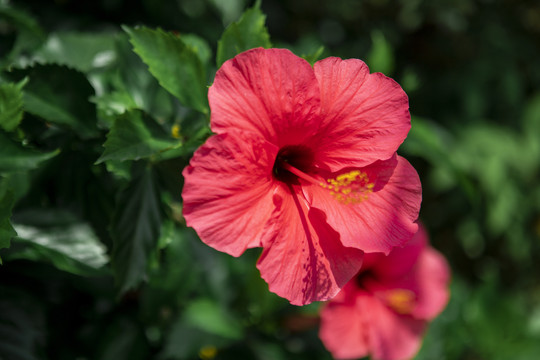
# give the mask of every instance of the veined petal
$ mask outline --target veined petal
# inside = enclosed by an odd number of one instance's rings
[[[373,184],[371,191],[367,192],[364,200],[358,203],[348,203],[340,201],[327,190],[319,186],[313,185],[306,188],[307,197],[313,207],[320,209],[327,215],[327,222],[334,228],[339,230],[341,242],[345,247],[355,247],[368,253],[373,252],[382,252],[387,254],[396,246],[401,246],[411,239],[418,229],[416,222],[420,208],[421,198],[421,186],[419,178],[414,168],[403,158],[399,156],[395,156],[386,161],[379,161],[358,170],[366,175],[369,183]]]
[[[265,224],[271,216],[274,207],[272,198],[275,185],[272,176],[273,162],[278,150],[275,146],[250,134],[237,132],[211,136],[195,153],[188,167],[184,169],[183,174],[185,181],[182,195],[184,203],[183,212],[187,225],[194,228],[203,242],[216,249],[238,257],[247,248],[261,246],[261,235]]]
[[[345,166],[362,167],[379,160],[388,159],[395,153],[410,129],[410,115],[407,95],[396,82],[380,73],[370,74],[367,65],[359,59],[343,60],[334,56],[314,63],[314,69],[321,91],[321,123],[319,132],[322,136],[316,139],[318,145],[317,160],[336,171]]]
[[[301,192],[292,186],[284,187],[274,195],[275,209],[266,229],[263,244],[264,250],[257,264],[263,278],[269,285],[269,289],[280,296],[286,298],[294,305],[303,305],[316,301],[322,301],[331,298],[357,273],[361,266],[363,256],[363,252],[357,249],[344,247],[339,240],[339,234],[327,224],[324,213],[317,209],[310,209]]]
[[[214,132],[221,133],[236,129],[253,132],[270,142],[280,147],[284,145],[299,144],[317,130],[320,101],[318,84],[312,68],[309,63],[285,49],[265,49],[259,48],[246,51],[225,62],[216,74],[215,80],[209,91],[209,102],[211,110],[211,127]]]

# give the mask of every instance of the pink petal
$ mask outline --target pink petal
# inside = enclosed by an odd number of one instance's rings
[[[428,319],[433,319],[444,309],[448,302],[449,298],[449,291],[448,287],[450,276],[450,271],[447,263],[444,257],[438,252],[429,246],[419,257],[416,267],[416,274],[418,293],[417,303],[412,315],[417,318]]]
[[[374,276],[363,278],[362,287],[384,302],[394,291],[411,291],[414,295],[412,307],[407,313],[418,319],[430,320],[437,316],[444,308],[448,302],[449,294],[448,286],[450,274],[448,265],[443,256],[427,244],[427,235],[423,227],[420,227],[418,232],[409,243],[402,248],[396,248],[386,257],[378,259],[381,260],[370,269]],[[370,261],[370,253],[364,257],[366,261]],[[391,307],[391,302],[385,301]]]
[[[370,350],[369,346],[369,324],[366,315],[365,308],[357,305],[357,289],[350,291],[351,288],[348,284],[339,295],[339,299],[335,298],[333,299],[323,307],[320,313],[321,320],[319,332],[319,336],[324,345],[331,353],[335,359],[355,359],[369,355]]]
[[[421,226],[419,226],[418,230],[409,242],[400,247],[396,247],[385,257],[379,259],[378,263],[373,266],[371,270],[379,280],[399,278],[406,275],[413,270],[417,263],[419,257],[428,245],[426,230]]]
[[[319,336],[327,349],[331,352],[333,357],[337,359],[356,359],[364,356],[371,355],[373,359],[384,360],[403,360],[412,358],[419,349],[425,327],[425,321],[417,320],[410,317],[397,314],[375,297],[356,286],[348,284],[337,297],[329,302],[321,311],[321,320]]]
[[[265,231],[264,250],[257,264],[263,278],[269,285],[269,289],[280,296],[286,298],[294,305],[302,305],[331,298],[357,273],[362,263],[363,254],[360,250],[343,247],[339,240],[339,234],[326,223],[325,214],[318,209],[309,209],[308,204],[296,188],[283,186],[281,190],[274,195],[275,209]]]
[[[397,314],[381,302],[375,298],[371,298],[371,301],[367,302],[362,310],[369,318],[369,334],[371,353],[373,359],[378,360],[403,360],[413,358],[420,348],[423,334],[425,329],[425,321],[415,319],[409,316]]]
[[[211,109],[211,127],[214,132],[221,133],[236,129],[253,132],[279,147],[292,144],[298,144],[317,130],[319,119],[320,100],[318,84],[312,68],[309,63],[285,49],[265,49],[259,48],[246,51],[225,62],[216,74],[214,83],[209,90],[209,102]]]
[[[396,151],[405,138],[410,128],[410,115],[407,95],[396,82],[380,73],[369,74],[369,69],[365,63],[357,59],[342,60],[334,56],[315,63],[314,68],[321,92],[321,114],[322,124],[319,132],[321,136],[317,139],[319,161],[330,167],[331,171],[337,171],[344,166],[363,167],[377,160],[389,159]]]
[[[184,202],[183,214],[188,225],[195,229],[203,242],[216,249],[238,257],[247,248],[261,246],[261,235],[265,224],[269,219],[273,210],[272,194],[275,184],[272,175],[273,162],[278,150],[272,145],[249,134],[236,132],[211,136],[195,153],[189,165],[183,172],[185,182],[182,195]]]
[[[373,192],[369,193],[366,200],[355,204],[348,204],[338,201],[328,190],[316,185],[305,188],[312,207],[320,209],[326,213],[328,223],[340,233],[341,241],[344,246],[357,248],[367,252],[382,252],[387,254],[396,246],[401,246],[411,239],[418,229],[416,222],[420,208],[421,198],[421,186],[419,178],[413,167],[403,157],[395,156],[389,160],[377,162],[360,170],[366,173],[370,182],[374,182]]]

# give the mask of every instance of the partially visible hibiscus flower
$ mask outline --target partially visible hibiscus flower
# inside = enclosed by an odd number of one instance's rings
[[[361,267],[364,252],[389,252],[392,248],[408,241],[417,230],[416,220],[421,203],[421,187],[417,173],[406,160],[395,154],[410,129],[410,119],[407,96],[396,82],[379,73],[370,74],[367,66],[358,59],[343,60],[333,57],[318,61],[314,66],[284,49],[259,49],[247,51],[224,63],[217,73],[208,95],[211,109],[211,128],[214,133],[195,153],[188,167],[184,170],[183,211],[187,224],[196,230],[202,241],[218,250],[239,257],[247,248],[264,247],[257,265],[270,290],[298,305],[332,298]]]
[[[422,227],[409,243],[402,248],[396,248],[387,256],[380,254],[366,254],[363,267],[357,276],[350,281],[337,296],[326,304],[321,311],[320,337],[323,343],[336,359],[355,359],[369,355],[375,360],[401,360],[413,358],[419,349],[426,324],[444,309],[449,297],[448,285],[450,273],[447,263],[442,255],[429,246],[425,230]]]

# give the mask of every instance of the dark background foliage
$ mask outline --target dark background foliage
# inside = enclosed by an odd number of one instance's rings
[[[383,0],[265,0],[232,26],[253,3],[246,0],[100,0],[96,1],[54,0],[0,1],[0,259],[0,359],[331,359],[317,336],[317,304],[296,308],[270,292],[254,266],[260,250],[254,249],[236,259],[203,245],[181,217],[181,171],[194,151],[209,134],[205,92],[218,65],[242,49],[257,46],[286,47],[311,61],[328,56],[363,58],[371,69],[395,78],[409,94],[413,128],[399,152],[415,165],[423,182],[424,200],[420,216],[431,236],[432,244],[447,257],[452,268],[451,300],[446,310],[431,325],[417,359],[535,359],[540,353],[540,115],[540,3],[536,1],[490,0],[397,1]]]

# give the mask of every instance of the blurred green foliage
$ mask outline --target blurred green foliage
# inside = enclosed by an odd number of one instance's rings
[[[400,151],[413,163],[422,178],[424,197],[421,218],[430,233],[433,245],[447,257],[453,270],[452,297],[447,309],[430,327],[418,359],[532,359],[540,353],[540,66],[540,5],[537,1],[481,0],[436,1],[338,0],[331,1],[285,0],[208,0],[148,1],[0,0],[0,260],[0,359],[331,359],[317,336],[317,303],[299,309],[270,292],[254,266],[260,250],[253,249],[236,259],[203,245],[181,216],[181,171],[196,148],[210,135],[206,91],[219,64],[250,47],[287,47],[312,62],[327,55],[365,59],[372,70],[394,77],[409,94],[413,128]]]

